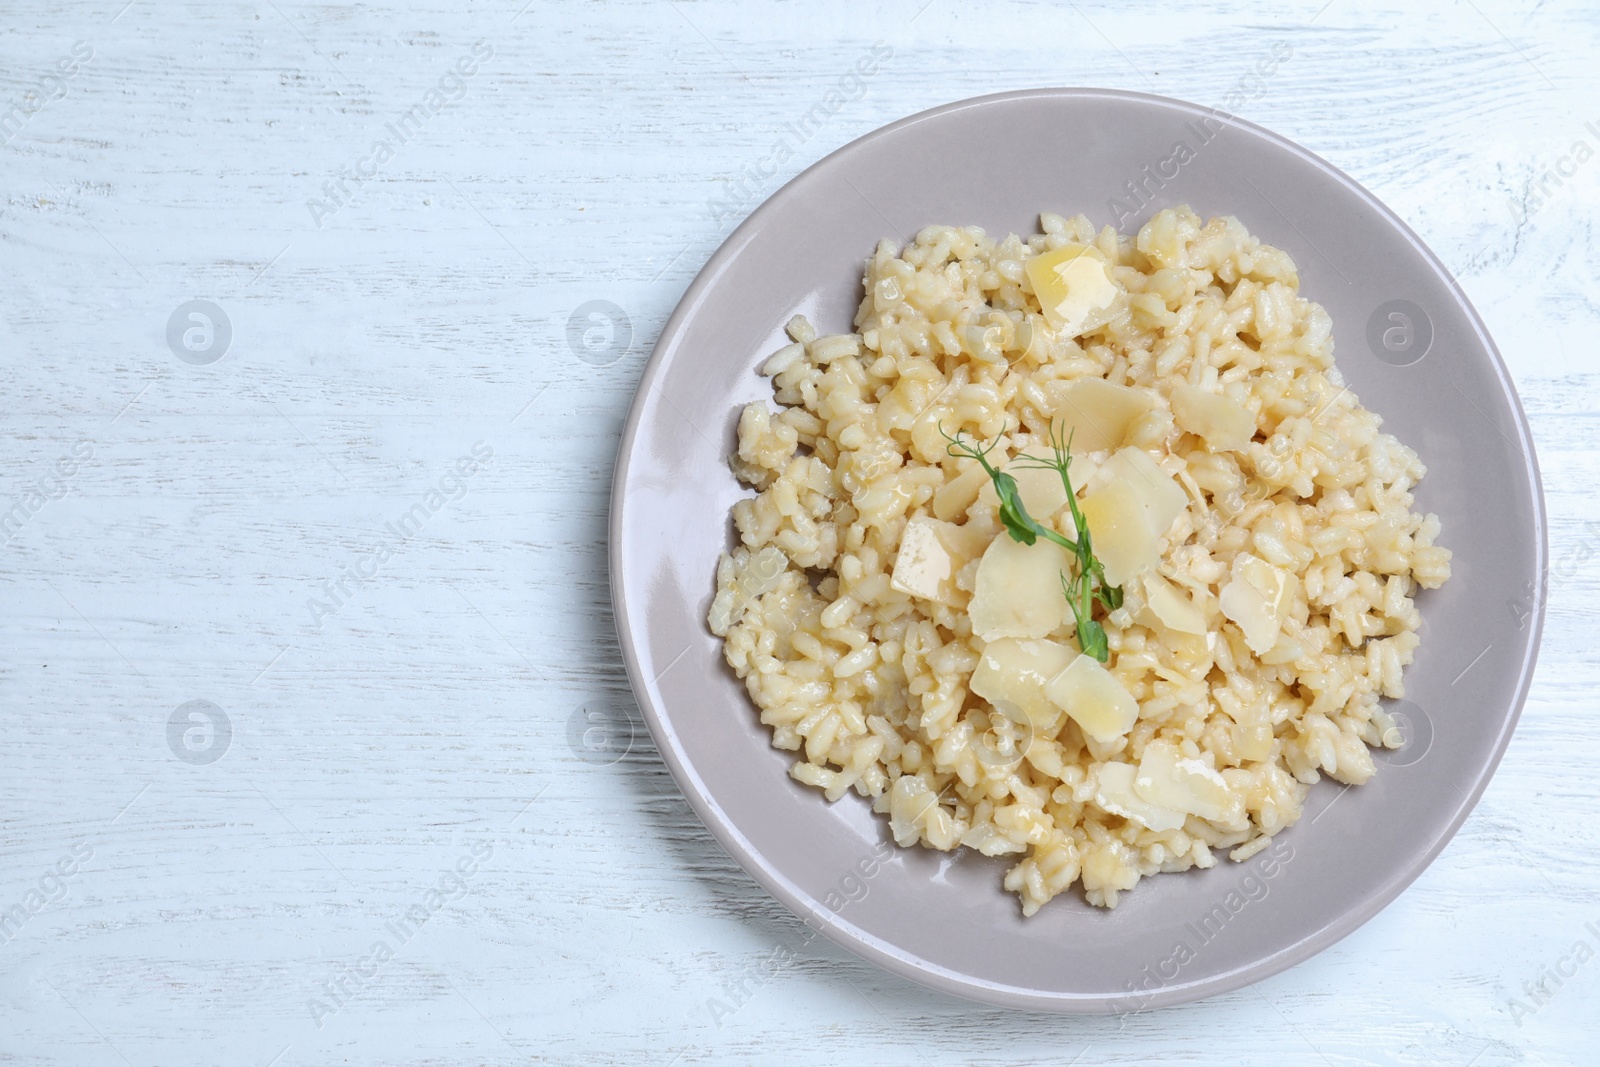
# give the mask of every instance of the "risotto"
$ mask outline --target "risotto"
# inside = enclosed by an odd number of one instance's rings
[[[1415,594],[1450,577],[1450,551],[1438,546],[1439,519],[1411,510],[1423,466],[1346,387],[1333,359],[1332,321],[1322,307],[1300,296],[1295,264],[1228,216],[1204,221],[1186,208],[1159,212],[1131,239],[1078,218],[1042,215],[1040,235],[994,240],[979,228],[928,227],[903,249],[882,241],[867,263],[854,333],[821,336],[800,316],[788,323],[789,343],[764,362],[777,406],[753,402],[740,413],[734,473],[757,492],[732,509],[740,544],[719,559],[709,621],[779,748],[797,754],[789,774],[835,801],[852,790],[871,800],[899,844],[1008,857],[1004,883],[1028,915],[1078,882],[1088,902],[1110,908],[1143,877],[1249,858],[1301,817],[1308,790],[1323,774],[1355,786],[1376,772],[1370,749],[1403,743],[1379,698],[1398,698],[1418,644]],[[1098,593],[1068,602],[1089,572],[1067,545],[1092,550]],[[1016,533],[1019,513],[1043,534]]]

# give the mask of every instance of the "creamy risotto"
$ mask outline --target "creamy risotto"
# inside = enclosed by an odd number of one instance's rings
[[[1342,383],[1328,313],[1299,294],[1295,264],[1228,216],[1203,221],[1186,208],[1160,212],[1132,240],[1078,218],[1042,215],[1042,235],[993,239],[977,228],[928,227],[903,249],[883,241],[867,263],[855,332],[821,337],[802,317],[788,323],[789,343],[764,362],[777,404],[750,403],[739,418],[735,474],[757,492],[733,508],[740,544],[719,560],[709,621],[779,748],[797,754],[789,773],[835,801],[851,790],[870,799],[900,844],[1007,857],[1005,881],[1028,915],[1078,882],[1088,902],[1110,908],[1143,877],[1249,858],[1300,817],[1308,789],[1323,775],[1360,785],[1376,771],[1369,749],[1402,743],[1379,698],[1398,698],[1418,644],[1415,593],[1449,578],[1451,553],[1435,544],[1440,522],[1411,510],[1423,466]],[[1094,584],[1086,613],[1067,597]],[[1018,534],[1019,514],[1044,534]]]

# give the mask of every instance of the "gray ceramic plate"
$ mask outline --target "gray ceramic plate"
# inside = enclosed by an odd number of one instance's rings
[[[1530,435],[1511,382],[1482,323],[1446,269],[1402,222],[1350,178],[1296,145],[1253,125],[1171,99],[1102,90],[1036,90],[968,100],[904,119],[842,148],[794,179],[751,215],[709,260],[666,325],[644,372],[621,444],[612,497],[610,567],[618,630],[635,693],[661,754],[690,802],[727,851],[771,893],[828,937],[892,971],[941,990],[996,1004],[1047,1011],[1108,1013],[1181,1003],[1242,986],[1291,966],[1347,935],[1393,900],[1441,851],[1472,809],[1505,749],[1530,683],[1538,642],[1546,554],[1544,513]],[[756,368],[780,343],[783,322],[802,311],[825,333],[850,329],[864,259],[882,236],[904,242],[928,223],[979,224],[993,233],[1035,233],[1039,211],[1080,212],[1133,233],[1156,208],[1187,203],[1202,215],[1232,214],[1299,264],[1303,293],[1332,314],[1339,364],[1359,395],[1429,466],[1417,506],[1439,513],[1454,560],[1454,580],[1421,598],[1423,646],[1407,675],[1407,745],[1384,757],[1373,781],[1346,794],[1326,780],[1313,791],[1304,820],[1278,837],[1278,859],[1147,879],[1108,913],[1068,892],[1027,921],[1000,882],[1008,863],[968,852],[888,851],[885,824],[854,794],[832,805],[785,774],[792,756],[776,751],[705,624],[717,553],[732,541],[728,507],[744,493],[727,468],[740,404],[771,394]]]

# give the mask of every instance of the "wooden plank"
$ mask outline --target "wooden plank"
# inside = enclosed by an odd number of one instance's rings
[[[0,147],[0,346],[8,404],[0,432],[5,497],[87,446],[64,497],[40,509],[4,546],[0,907],[52,895],[0,948],[0,1063],[578,1063],[1499,1064],[1591,1062],[1600,962],[1530,993],[1581,939],[1599,948],[1594,626],[1600,623],[1600,375],[1593,366],[1599,161],[1550,182],[1580,138],[1600,146],[1595,6],[1501,1],[1427,8],[1354,0],[1276,8],[1186,1],[1147,11],[1106,4],[898,2],[887,6],[612,2],[578,5],[210,5],[14,0],[0,42],[0,103],[9,108],[82,43],[93,53]],[[1295,54],[1239,111],[1315,150],[1383,196],[1457,271],[1503,349],[1528,406],[1545,474],[1557,567],[1539,676],[1522,725],[1485,802],[1438,862],[1383,915],[1327,953],[1253,989],[1119,1023],[1010,1014],[923,991],[816,939],[727,859],[679,797],[644,735],[611,765],[569,745],[569,722],[587,706],[633,711],[610,617],[604,553],[610,462],[645,353],[691,276],[743,213],[826,152],[906,113],[971,95],[1045,84],[1115,85],[1220,104],[1275,41]],[[321,616],[312,606],[480,441],[494,457],[380,569]],[[768,176],[754,172],[786,124],[805,114],[877,40],[895,55]],[[179,362],[166,346],[167,317],[193,297],[220,304],[233,327],[227,357],[206,367]],[[168,746],[168,719],[189,700],[211,700],[232,728],[225,760],[181,763]],[[590,299],[625,308],[633,343],[600,366],[567,345],[567,317]],[[360,182],[375,140],[433,89],[457,96]],[[372,950],[416,906],[429,913],[386,961]],[[429,896],[463,860],[467,890],[431,909]],[[742,982],[781,946],[799,956],[768,980]]]

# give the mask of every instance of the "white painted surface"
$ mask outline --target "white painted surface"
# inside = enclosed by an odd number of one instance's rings
[[[1600,393],[1593,337],[1600,296],[1600,162],[1570,155],[1578,139],[1600,148],[1600,14],[1591,4],[1499,2],[1166,5],[889,3],[868,14],[849,4],[597,3],[345,5],[13,1],[0,28],[0,102],[8,109],[81,40],[94,52],[0,149],[0,357],[4,360],[0,506],[9,508],[61,457],[93,455],[4,545],[0,678],[0,909],[23,904],[26,919],[0,947],[0,1062],[30,1064],[699,1063],[1594,1064],[1600,962],[1568,955],[1579,940],[1600,949],[1595,712]],[[1254,60],[1281,39],[1295,55],[1240,112],[1318,151],[1381,195],[1459,272],[1518,380],[1540,446],[1557,567],[1539,676],[1517,737],[1483,804],[1439,861],[1388,910],[1336,948],[1256,988],[1127,1021],[1019,1016],[927,993],[815,939],[722,855],[680,799],[645,737],[612,766],[568,742],[577,709],[632,708],[613,633],[604,570],[606,495],[619,428],[650,342],[696,269],[740,216],[715,217],[714,200],[750,206],[825,152],[894,118],[956,98],[1042,84],[1108,84],[1221,104]],[[494,460],[318,628],[307,601],[363,555],[480,440]],[[337,177],[481,39],[494,53],[342,209],[306,205]],[[881,39],[895,55],[785,161],[740,194],[726,187]],[[196,296],[218,302],[234,328],[227,356],[206,367],[180,362],[164,342],[171,311]],[[615,301],[632,318],[632,348],[607,367],[577,359],[565,339],[568,315],[588,300]],[[221,761],[193,766],[168,748],[168,716],[195,698],[224,708],[233,736]],[[371,947],[461,859],[474,873],[388,961],[370,961]],[[800,955],[717,1023],[708,1004],[782,945]],[[1572,172],[1524,222],[1509,206],[1556,167]],[[1524,986],[1563,962],[1576,973],[1540,1005]],[[311,1003],[343,976],[348,1003],[319,1021]]]

